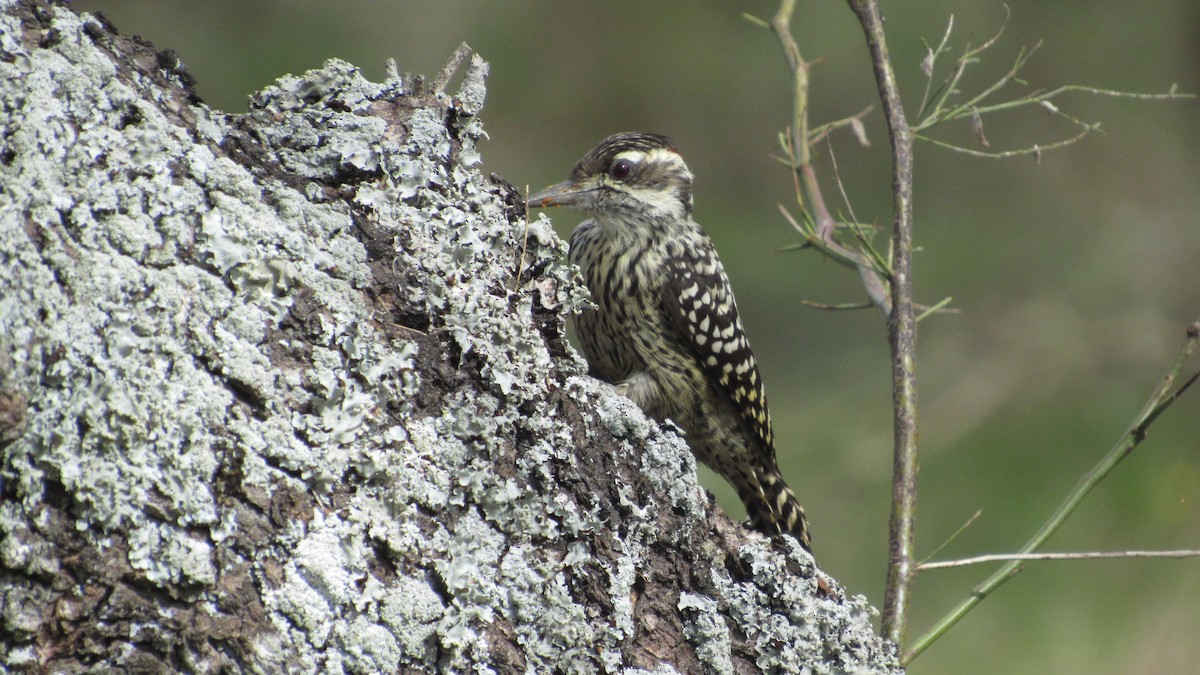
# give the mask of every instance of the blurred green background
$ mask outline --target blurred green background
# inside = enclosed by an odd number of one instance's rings
[[[790,112],[790,79],[774,36],[740,17],[741,10],[769,18],[776,3],[760,0],[737,3],[392,2],[85,0],[76,9],[103,11],[123,33],[139,34],[182,55],[209,106],[244,112],[247,95],[283,74],[302,72],[333,56],[348,60],[378,81],[389,56],[405,71],[433,75],[464,39],[491,63],[483,169],[534,189],[563,179],[581,154],[610,132],[635,129],[671,134],[696,175],[696,215],[721,250],[770,392],[783,470],[810,513],[818,559],[851,590],[881,604],[885,570],[891,439],[889,364],[883,320],[871,311],[830,313],[803,307],[800,301],[857,302],[864,296],[854,275],[811,254],[775,251],[797,240],[776,209],[791,199],[791,179],[769,156]],[[1071,94],[1057,101],[1059,108],[1103,128],[1078,144],[1034,159],[975,159],[922,144],[916,154],[916,295],[928,305],[950,295],[960,312],[921,323],[919,352],[922,458],[918,550],[927,554],[977,510],[983,514],[941,557],[1010,551],[1018,547],[1127,427],[1200,311],[1200,102],[1147,102]],[[912,673],[1200,673],[1200,559],[1033,563],[914,663]],[[1033,88],[1072,83],[1143,92],[1200,91],[1200,4],[1193,0],[1044,2],[1008,0],[1011,13],[1004,38],[961,82],[968,93],[991,83],[1007,69],[1021,48],[1045,42],[1022,75]],[[1200,393],[1192,392],[1154,426],[1149,439],[1091,497],[1050,544],[1053,551],[1200,548]],[[793,27],[812,70],[813,124],[852,114],[877,101],[860,29],[843,2],[801,2]],[[1006,19],[1001,1],[887,3],[887,30],[899,79],[912,115],[924,86],[922,38],[937,42],[954,14],[954,47],[984,42]],[[843,132],[831,143],[845,187],[860,221],[890,224],[887,143],[877,106],[866,122],[871,146],[863,149]],[[922,574],[916,585],[910,636],[915,637],[992,570],[992,565]],[[1037,109],[984,119],[991,150],[1049,143],[1074,130]],[[843,213],[825,146],[820,167],[826,199]],[[728,486],[706,473],[706,482],[732,513],[742,512]],[[971,143],[966,123],[939,131],[941,137]],[[559,233],[566,237],[580,216],[554,212]]]

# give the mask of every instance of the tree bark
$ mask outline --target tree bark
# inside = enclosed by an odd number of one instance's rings
[[[590,378],[563,335],[564,318],[587,305],[586,292],[563,260],[564,246],[544,217],[526,223],[521,200],[505,181],[481,175],[477,151],[487,63],[472,55],[456,94],[445,90],[450,70],[431,81],[394,75],[374,84],[344,61],[280,80],[252,98],[250,113],[232,116],[203,106],[177,57],[50,0],[0,1],[0,655],[9,670],[80,672],[103,666],[148,672],[249,672],[613,671],[635,666],[660,672],[899,672],[894,647],[873,632],[865,598],[847,596],[792,539],[768,541],[726,518],[696,482],[695,464],[678,430],[650,422],[629,402]]]

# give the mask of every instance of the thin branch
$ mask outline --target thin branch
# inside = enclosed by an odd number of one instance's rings
[[[1170,100],[1195,99],[1197,95],[1178,92],[1175,84],[1168,92],[1156,94],[1140,92],[1129,92],[1097,88],[1084,85],[1063,85],[1054,89],[1045,91],[1036,91],[1023,98],[976,108],[980,115],[1035,104],[1042,104],[1068,93],[1084,93],[1111,98],[1121,98],[1139,100]],[[973,112],[968,109],[956,108],[954,114],[943,117],[946,121],[966,116]],[[1056,108],[1051,111],[1072,121],[1079,126],[1089,126],[1088,124],[1062,114]]]
[[[1135,551],[1040,553],[1018,554],[989,554],[954,560],[921,563],[918,567],[921,571],[961,567],[980,563],[1008,561],[1063,560],[1115,559],[1128,558],[1179,558],[1200,557],[1200,550],[1183,550]]]
[[[937,58],[946,50],[950,36],[952,32],[954,23],[954,16],[950,14],[946,30],[937,48],[930,48],[926,42],[927,56],[922,62],[922,69],[926,77],[926,85],[917,117],[919,119],[923,118],[930,100],[931,90]]]
[[[848,126],[853,127],[857,124],[861,124],[861,120],[873,110],[874,105],[869,105],[861,111],[851,116],[829,122],[818,126],[810,130],[809,139],[810,146],[827,139],[830,134],[838,129]],[[869,145],[865,138],[866,137],[860,137],[860,145]]]
[[[798,159],[798,165],[802,166],[809,163],[807,100],[808,84],[808,64],[803,60],[798,46],[791,34],[790,25],[795,6],[795,0],[783,0],[776,14],[770,21],[771,28],[778,38],[789,66],[793,73],[793,125],[790,129],[791,135],[789,142]]]
[[[912,129],[919,139],[953,151],[980,158],[1005,158],[1030,154],[1039,158],[1043,151],[1064,147],[1078,141],[1099,128],[1098,124],[1086,122],[1065,113],[1050,101],[1073,91],[1099,96],[1145,100],[1161,100],[1195,98],[1194,94],[1179,94],[1176,86],[1161,94],[1126,92],[1079,85],[1065,85],[1046,91],[1037,90],[1011,100],[983,105],[986,101],[1012,82],[1023,83],[1018,76],[1041,46],[1041,41],[1028,49],[1022,48],[1011,66],[997,81],[961,102],[950,105],[950,99],[960,93],[958,86],[968,66],[977,62],[979,56],[998,42],[1010,17],[1006,6],[1006,19],[994,36],[978,47],[968,47],[956,61],[953,69],[936,92],[930,95],[937,58],[946,51],[953,24],[953,16],[938,46],[934,48],[925,43],[927,54],[921,65],[927,80],[921,110]],[[931,138],[921,133],[944,123],[965,118],[971,119],[977,138],[982,138],[982,115],[1026,107],[1039,104],[1053,115],[1064,119],[1082,130],[1078,135],[1049,144],[1032,146],[1014,150],[993,152],[977,150]]]
[[[1057,149],[1078,142],[1097,127],[1091,127],[1081,132],[1075,136],[1045,145],[1037,144],[1028,147],[1011,150],[991,152],[978,150],[950,143],[919,134],[915,134],[915,138],[952,151],[979,158],[996,159],[1003,159],[1028,155],[1039,157],[1043,151]]]
[[[456,49],[442,70],[431,84],[433,93],[442,93],[462,63],[473,51],[466,42],[462,42]]]
[[[929,559],[935,556],[943,550],[959,537],[963,533],[981,516],[982,510],[978,510],[940,545],[918,564],[918,570],[925,569],[925,566]]]
[[[919,322],[931,315],[937,313],[958,313],[957,309],[947,307],[952,301],[952,297],[948,296],[934,305],[929,307],[924,307],[920,305],[915,305],[916,308],[921,310],[920,314],[916,316],[916,321]]]
[[[828,304],[805,300],[800,300],[803,305],[817,309],[832,311],[857,310],[862,309],[868,309],[874,306],[872,303],[857,303],[835,304]]]
[[[881,255],[875,248],[871,237],[854,213],[853,207],[846,193],[832,144],[827,142],[835,182],[839,189],[839,193],[850,217],[849,225],[858,243],[859,249],[872,264],[871,270],[859,265],[860,276],[864,285],[868,289],[870,298],[880,298],[886,300],[886,304],[875,303],[889,315],[891,310],[890,293],[883,283],[883,279],[891,279],[893,272],[890,260]]]
[[[912,582],[915,574],[914,543],[918,463],[917,450],[917,395],[915,369],[916,320],[912,292],[913,217],[912,212],[912,132],[904,112],[889,54],[877,0],[848,0],[864,31],[891,142],[893,181],[893,215],[891,295],[893,307],[888,320],[889,342],[892,354],[894,440],[892,502],[889,530],[889,561],[882,619],[883,633],[898,645],[903,645],[909,609]]]
[[[524,222],[521,251],[520,252],[517,269],[514,282],[513,291],[516,292],[520,287],[521,276],[524,269],[528,241],[529,219],[528,209],[526,209],[524,216]],[[528,201],[529,190],[529,186],[526,184],[524,198]]]
[[[856,233],[859,237],[861,242],[869,242],[865,234],[858,225],[859,221],[855,213],[841,177],[840,170],[832,143],[826,139],[826,145],[828,152],[836,186],[838,187],[839,194],[849,216],[851,222],[855,223],[856,227]],[[878,258],[878,253],[871,252]]]
[[[918,127],[923,128],[939,122],[973,114],[987,112],[989,108],[979,106],[982,102],[1011,82],[1016,80],[1019,72],[1043,43],[1039,42],[1027,51],[1023,47],[1018,53],[1017,58],[1009,71],[993,84],[968,100],[936,117],[917,125]]]
[[[1117,443],[1086,473],[1049,518],[1020,549],[1016,555],[1033,554],[1054,534],[1088,494],[1126,457],[1144,440],[1151,424],[1200,378],[1200,371],[1193,373],[1177,388],[1176,383],[1200,341],[1200,319],[1188,328],[1186,338],[1174,361],[1130,427]],[[1020,569],[1020,560],[1011,560],[973,589],[969,595],[912,644],[902,657],[902,664],[907,664],[966,615],[971,610],[1002,585]]]
[[[415,335],[422,336],[428,336],[430,333],[425,332],[415,328],[392,322],[385,322],[382,324],[398,330],[408,332]]]
[[[923,101],[918,119],[917,129],[925,128],[924,120],[940,115],[943,107],[951,96],[958,92],[957,85],[965,73],[967,66],[978,61],[976,57],[997,43],[1003,34],[1011,17],[1011,12],[1005,4],[1006,18],[994,35],[978,47],[972,48],[968,45],[963,54],[956,60],[955,67],[951,74],[943,83],[939,90],[940,94],[933,105],[932,111],[926,116],[927,104]],[[935,59],[944,49],[953,26],[952,18],[938,50],[927,56],[928,66],[926,70],[926,77],[932,80]]]
[[[790,26],[795,7],[795,0],[782,0],[778,10],[769,22],[770,27],[777,37],[793,75],[793,121],[781,142],[793,175],[796,200],[802,212],[802,218],[807,218],[806,212],[810,210],[814,226],[807,230],[799,226],[795,219],[785,213],[788,219],[815,247],[844,264],[851,263],[856,267],[869,299],[886,314],[891,314],[892,304],[888,286],[876,260],[844,247],[833,238],[838,224],[832,216],[825,202],[816,173],[811,163],[811,149],[812,135],[809,129],[807,101],[809,64],[802,58],[798,45],[791,33]],[[838,125],[851,124],[867,111],[831,124]],[[827,125],[817,129],[818,136],[828,133],[832,128]]]
[[[781,252],[805,248],[815,248],[832,260],[850,269],[869,270],[877,276],[881,274],[886,275],[890,272],[886,261],[873,249],[868,249],[870,258],[844,247],[831,237],[824,237],[808,222],[801,223],[782,205],[778,205],[780,212],[792,227],[804,237],[805,241],[799,245],[780,247]],[[861,229],[852,224],[846,225],[855,229],[857,237]],[[833,221],[836,228],[838,223]],[[807,215],[806,211],[801,215]]]

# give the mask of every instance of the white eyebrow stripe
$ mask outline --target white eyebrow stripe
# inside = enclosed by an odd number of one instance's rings
[[[613,161],[624,159],[626,159],[638,164],[644,161],[649,157],[645,151],[636,149],[621,151],[613,157]]]
[[[657,162],[673,164],[679,164],[681,161],[677,152],[661,148],[656,148],[648,152],[640,149],[633,149],[625,150],[617,154],[613,157],[613,161],[625,159],[638,163],[649,162]]]
[[[656,148],[647,153],[642,153],[646,161],[679,164],[680,160],[678,153],[664,148]]]

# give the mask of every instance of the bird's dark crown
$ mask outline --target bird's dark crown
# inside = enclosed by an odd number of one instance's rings
[[[570,177],[574,181],[597,180],[609,196],[598,195],[596,206],[601,210],[625,210],[633,206],[630,200],[643,204],[646,210],[660,211],[673,202],[683,215],[690,214],[692,206],[692,175],[671,140],[663,135],[638,132],[624,132],[609,136],[584,156],[576,165]]]
[[[646,153],[656,150],[666,150],[678,155],[678,151],[668,137],[657,134],[637,132],[622,132],[607,137],[585,155],[575,166],[571,177],[576,180],[607,171],[617,156],[630,151],[639,151]]]

